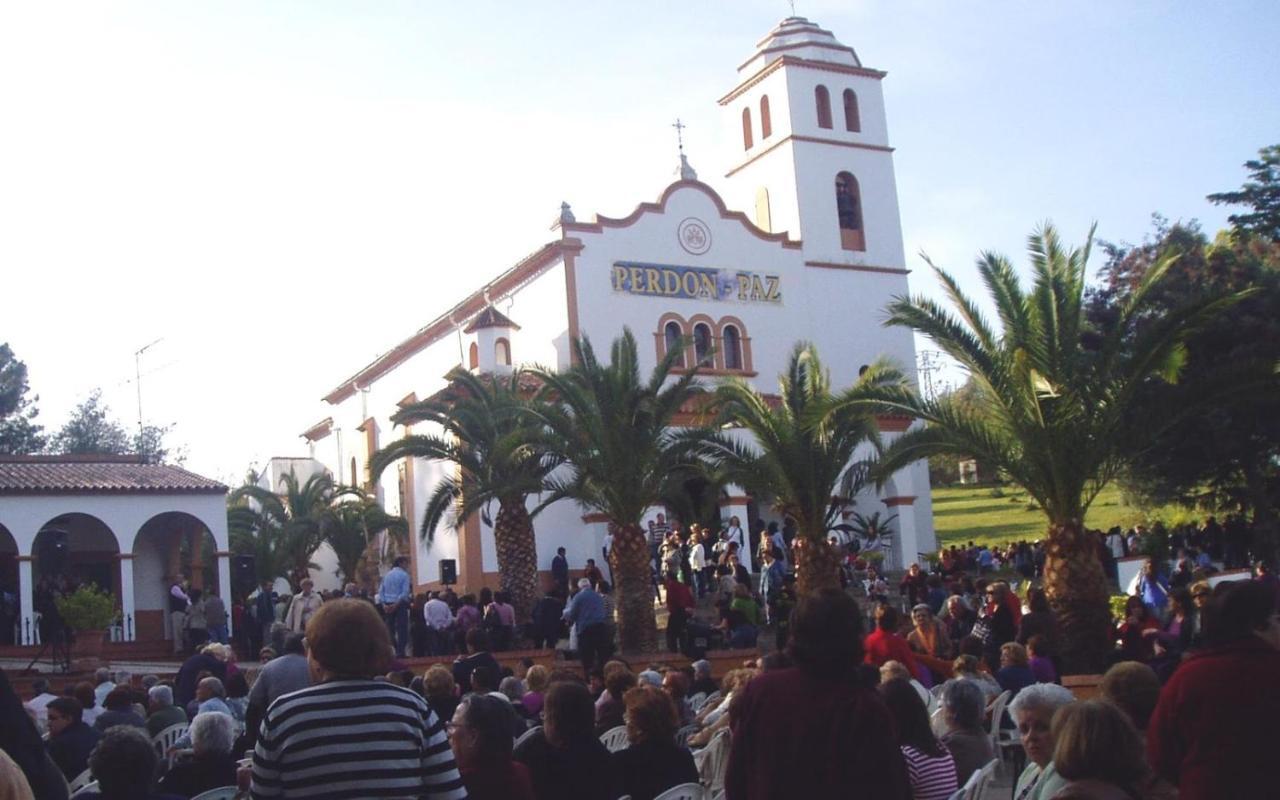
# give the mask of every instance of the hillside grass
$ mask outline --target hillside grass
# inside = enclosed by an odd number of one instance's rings
[[[955,486],[933,488],[932,495],[934,525],[940,547],[972,541],[989,544],[999,544],[1022,540],[1032,541],[1043,538],[1047,527],[1046,517],[1038,507],[1031,507],[1032,502],[1025,492],[1014,486]],[[1095,500],[1086,516],[1087,527],[1105,530],[1116,525],[1127,527],[1142,521],[1162,520],[1168,525],[1196,517],[1195,513],[1176,506],[1145,509],[1125,503],[1118,488],[1107,487]]]

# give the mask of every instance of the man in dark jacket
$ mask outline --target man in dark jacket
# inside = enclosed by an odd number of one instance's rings
[[[76,699],[63,697],[52,701],[47,705],[49,736],[47,747],[49,754],[70,783],[87,769],[89,756],[99,741],[100,734],[82,721],[82,708]]]
[[[566,556],[566,551],[564,547],[558,547],[556,556],[552,559],[551,570],[552,578],[556,589],[566,594],[569,592],[569,568]]]

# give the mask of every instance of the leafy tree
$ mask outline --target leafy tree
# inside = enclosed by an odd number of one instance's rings
[[[1238,231],[1267,238],[1274,242],[1280,242],[1280,145],[1272,145],[1259,150],[1259,158],[1246,161],[1244,165],[1252,177],[1238,190],[1208,195],[1208,199],[1215,204],[1249,206],[1250,212],[1230,215],[1228,219]]]
[[[395,543],[402,543],[407,539],[408,525],[403,518],[389,514],[373,499],[356,490],[349,490],[352,498],[338,502],[329,508],[322,522],[323,539],[334,551],[338,562],[335,574],[346,583],[358,583],[372,592],[384,555],[379,548],[379,534],[387,532]]]
[[[902,374],[881,363],[870,368],[840,397],[845,403],[836,409],[829,376],[813,345],[802,342],[795,347],[785,373],[778,378],[781,401],[776,406],[744,380],[732,379],[720,384],[715,393],[718,426],[737,426],[751,436],[737,437],[724,432],[693,434],[699,453],[723,470],[731,479],[759,496],[772,497],[775,509],[796,522],[795,556],[798,590],[803,593],[839,585],[839,557],[828,541],[828,531],[840,518],[841,509],[852,500],[854,482],[858,479],[860,465],[854,462],[855,452],[864,445],[880,446],[873,405],[854,402],[878,395],[879,391],[902,384]]]
[[[102,400],[102,390],[96,389],[72,411],[69,419],[54,435],[50,443],[53,452],[64,454],[122,455],[132,453],[144,456],[151,463],[182,463],[185,459],[185,450],[174,450],[165,442],[172,430],[172,425],[163,426],[145,425],[140,432],[131,434],[112,415],[110,409]]]
[[[574,341],[575,364],[563,374],[540,368],[533,373],[545,383],[543,396],[551,405],[539,413],[548,430],[550,449],[568,464],[568,475],[553,479],[554,491],[547,502],[566,497],[575,500],[585,509],[606,516],[614,538],[609,560],[617,588],[620,644],[625,651],[653,650],[656,646],[656,627],[652,604],[650,553],[641,521],[647,509],[659,501],[670,477],[694,465],[694,459],[673,426],[678,414],[703,393],[692,370],[673,379],[672,371],[682,349],[672,347],[644,381],[641,374],[635,337],[626,329],[612,344],[609,363],[601,363],[587,337]]]
[[[124,428],[111,416],[109,407],[102,403],[101,389],[94,389],[87,398],[73,409],[70,417],[53,437],[51,444],[53,451],[64,454],[123,454],[129,451],[130,439]]]
[[[0,343],[0,454],[15,455],[37,453],[46,445],[41,426],[33,421],[38,413],[36,406],[37,396],[28,396],[29,388],[26,364],[17,359],[8,343]]]
[[[273,579],[283,573],[296,588],[316,565],[310,559],[324,539],[325,527],[331,505],[340,492],[328,474],[319,472],[300,484],[294,472],[282,476],[278,493],[249,482],[233,491],[228,497],[230,530],[235,534],[233,544],[240,543],[237,552],[251,553],[264,562],[255,562],[259,580]]]
[[[1102,285],[1090,295],[1089,315],[1100,328],[1112,327],[1141,277],[1164,256],[1176,255],[1178,260],[1150,297],[1140,324],[1152,326],[1193,299],[1204,295],[1249,290],[1253,292],[1227,314],[1211,320],[1186,340],[1186,361],[1177,385],[1145,385],[1133,413],[1140,417],[1155,407],[1174,409],[1196,405],[1203,412],[1186,416],[1138,454],[1121,477],[1127,491],[1154,505],[1172,502],[1223,509],[1250,509],[1259,537],[1254,546],[1275,547],[1277,462],[1280,458],[1280,386],[1274,366],[1280,362],[1280,244],[1263,238],[1221,234],[1211,244],[1195,223],[1170,225],[1157,215],[1153,234],[1138,246],[1107,245],[1108,262],[1101,271]]]
[[[1108,653],[1110,617],[1107,586],[1097,553],[1098,542],[1083,527],[1084,515],[1096,494],[1177,418],[1158,419],[1156,413],[1136,417],[1132,412],[1147,382],[1175,380],[1184,362],[1188,336],[1242,296],[1200,296],[1153,324],[1140,325],[1151,295],[1164,281],[1174,259],[1163,256],[1143,274],[1112,327],[1094,331],[1085,316],[1085,271],[1093,236],[1083,248],[1066,250],[1051,225],[1030,236],[1028,249],[1034,278],[1030,291],[1024,290],[1007,258],[987,252],[977,266],[1002,323],[996,332],[950,274],[930,263],[949,296],[953,311],[925,297],[896,299],[889,307],[888,325],[907,327],[928,337],[969,371],[982,401],[965,407],[948,397],[927,400],[910,391],[884,397],[927,424],[902,435],[887,447],[878,468],[882,477],[921,458],[944,452],[967,454],[1003,471],[1029,494],[1047,516],[1045,589],[1064,632],[1064,657],[1069,671],[1097,671]]]
[[[540,429],[531,413],[537,407],[522,384],[526,373],[517,370],[508,377],[480,376],[458,368],[449,374],[450,388],[446,397],[408,405],[391,418],[396,425],[426,424],[432,426],[433,433],[407,435],[375,453],[369,465],[374,480],[391,464],[402,458],[424,458],[451,462],[459,468],[456,475],[444,475],[429,498],[421,526],[421,536],[430,543],[446,516],[451,526],[459,526],[477,512],[488,523],[488,508],[496,502],[498,508],[494,531],[498,568],[502,589],[509,593],[518,619],[527,619],[539,595],[536,542],[532,519],[540,508],[528,511],[527,499],[548,489],[547,477],[560,461],[540,443]]]

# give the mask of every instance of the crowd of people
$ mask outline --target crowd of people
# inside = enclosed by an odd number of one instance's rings
[[[896,581],[897,597],[869,564],[858,565],[849,589],[796,597],[787,542],[779,531],[761,530],[755,554],[745,553],[746,531],[681,531],[659,519],[652,545],[656,600],[667,605],[668,647],[685,650],[692,638],[754,648],[758,631],[773,627],[777,647],[714,680],[709,662],[639,668],[613,653],[612,600],[605,573],[591,560],[574,582],[562,551],[530,620],[519,621],[502,591],[457,595],[450,588],[413,597],[399,562],[374,592],[320,593],[307,583],[283,598],[266,585],[248,602],[259,662],[242,666],[215,633],[183,642],[194,650],[171,680],[103,671],[56,694],[47,681],[36,681],[25,705],[0,680],[0,778],[27,787],[35,797],[66,797],[66,785],[90,769],[101,797],[186,797],[236,783],[252,797],[603,798],[650,798],[684,782],[722,783],[728,798],[864,796],[942,800],[995,758],[992,730],[1026,757],[1012,794],[1018,800],[1250,797],[1280,785],[1280,766],[1267,758],[1280,703],[1274,683],[1280,672],[1280,581],[1262,564],[1251,579],[1212,583],[1195,555],[1184,571],[1149,562],[1134,580],[1123,618],[1116,621],[1114,654],[1094,699],[1082,700],[1061,684],[1063,635],[1042,589],[1004,579],[1004,567],[1026,557],[1035,576],[1036,551],[957,548],[927,571],[914,564]],[[505,654],[524,639],[553,647],[566,637],[582,664],[556,658],[550,665]],[[418,673],[402,659],[418,654],[457,656]],[[188,729],[158,754],[152,740],[176,724]],[[188,616],[200,595],[177,583]],[[607,747],[601,739],[622,728],[626,746]],[[728,751],[720,773],[710,752]]]

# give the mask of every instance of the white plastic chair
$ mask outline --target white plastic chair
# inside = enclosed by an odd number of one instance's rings
[[[712,738],[704,750],[699,754],[702,758],[696,759],[699,769],[700,783],[707,789],[713,792],[723,787],[726,774],[730,745],[729,730],[725,728],[717,732]]]
[[[531,737],[535,732],[543,730],[541,725],[535,726],[529,729],[518,737],[513,743],[513,747],[517,747],[523,742]]]
[[[69,785],[70,794],[74,794],[86,786],[93,780],[91,770],[86,769],[75,778]]]
[[[73,800],[77,797],[81,797],[92,792],[97,792],[99,788],[99,783],[95,780],[84,785],[77,791],[70,795],[70,799]]]
[[[165,757],[169,749],[173,747],[188,731],[189,727],[187,723],[177,723],[163,729],[151,739],[160,757]]]
[[[721,699],[721,692],[717,691],[706,696],[698,707],[694,709],[695,713],[699,713],[708,706],[718,703]]]
[[[617,752],[627,748],[630,744],[627,732],[626,725],[614,727],[600,736],[600,740],[609,752]]]
[[[699,783],[687,783],[675,786],[655,796],[653,800],[704,800],[705,796],[705,790]]]
[[[694,734],[698,729],[696,725],[691,724],[683,727],[678,730],[675,737],[676,743],[681,746],[687,746],[687,742],[690,736]]]
[[[949,800],[981,800],[985,791],[994,779],[995,773],[1001,762],[998,758],[992,760],[971,775],[964,785],[950,796]]]
[[[238,790],[237,786],[226,786],[213,789],[192,797],[191,800],[235,800]]]
[[[1012,696],[1012,691],[1006,690],[996,697],[989,707],[991,714],[991,720],[989,732],[993,751],[999,761],[1003,763],[1004,759],[1002,747],[1017,743],[1017,739],[1012,736],[1012,730],[1002,731],[1001,724],[1006,708]]]
[[[690,707],[696,714],[705,701],[707,694],[704,692],[698,692],[691,695],[687,698]]]

